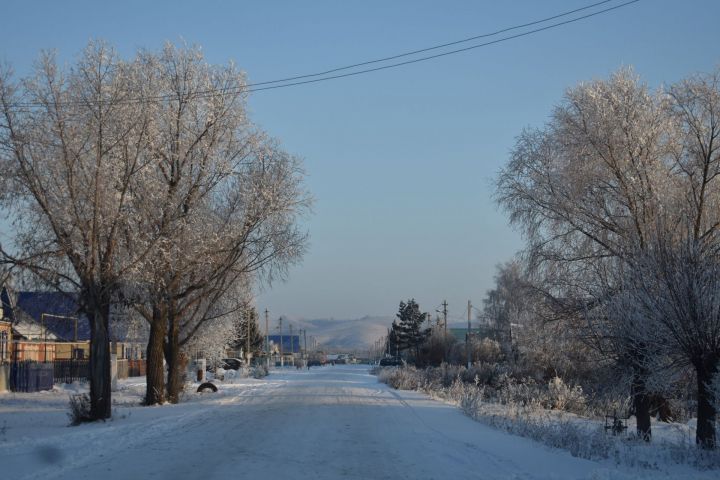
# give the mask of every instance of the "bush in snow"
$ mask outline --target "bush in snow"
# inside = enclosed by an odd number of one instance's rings
[[[545,385],[530,377],[517,377],[520,373],[506,366],[496,364],[480,363],[467,368],[463,366],[444,364],[440,366],[420,369],[410,366],[403,368],[382,368],[375,370],[380,381],[397,389],[433,392],[444,391],[450,388],[458,389],[458,385],[465,384],[473,388],[482,388],[484,396],[487,400],[505,405],[517,405],[539,409],[550,409],[582,414],[586,412],[587,399],[581,387],[576,385],[569,385],[557,376]]]
[[[472,356],[474,361],[486,363],[496,363],[500,361],[502,357],[501,348],[499,342],[488,338],[477,339],[473,338],[471,342]]]
[[[268,375],[269,373],[267,367],[263,364],[258,364],[260,365],[256,365],[251,368],[251,376],[256,379],[259,379],[264,377]]]
[[[585,399],[581,386],[569,386],[560,377],[555,377],[548,383],[548,392],[550,408],[557,410],[568,411],[576,413],[583,413],[585,409]]]
[[[396,389],[407,390],[415,390],[420,388],[423,383],[423,379],[422,370],[419,370],[411,366],[404,368],[391,367],[387,368],[381,368],[378,374],[378,379]]]
[[[69,411],[67,414],[70,420],[71,425],[75,426],[85,422],[93,421],[93,419],[90,413],[90,397],[86,392],[81,394],[74,394],[69,397]]]

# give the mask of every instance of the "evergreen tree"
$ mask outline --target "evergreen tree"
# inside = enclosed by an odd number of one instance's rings
[[[399,310],[396,315],[398,320],[394,321],[391,330],[391,335],[397,349],[401,351],[410,350],[414,353],[416,359],[419,355],[419,350],[421,345],[429,335],[431,329],[423,329],[422,326],[427,318],[428,313],[421,313],[418,305],[413,298],[406,303],[401,301],[399,306]]]
[[[397,323],[394,321],[391,328],[388,330],[388,334],[386,339],[387,343],[386,348],[386,353],[391,356],[395,357],[399,356],[400,347],[399,340],[397,332],[398,328]]]

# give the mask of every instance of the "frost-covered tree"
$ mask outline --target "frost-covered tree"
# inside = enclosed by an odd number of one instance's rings
[[[625,338],[643,339],[643,344],[651,346],[642,354],[653,370],[663,365],[667,370],[690,366],[695,370],[697,381],[697,417],[696,442],[706,448],[714,448],[716,444],[715,424],[716,420],[715,396],[712,383],[720,368],[720,256],[715,246],[693,239],[694,224],[689,224],[684,235],[660,235],[623,273],[621,293],[614,297],[612,307],[615,315],[624,317]]]
[[[208,298],[198,311],[203,311],[204,317],[199,317],[195,315],[186,315],[180,329],[179,336],[180,348],[185,357],[196,357],[200,355],[214,363],[227,356],[227,348],[234,348],[234,340],[241,325],[243,315],[250,307],[252,299],[249,282],[239,282],[216,301]]]
[[[244,309],[235,314],[236,322],[230,347],[245,352],[245,355],[257,356],[263,352],[265,338],[263,333],[260,329],[257,310],[254,306],[247,305]]]
[[[712,448],[716,445],[714,400],[712,388],[707,388],[718,369],[720,338],[720,324],[717,317],[718,273],[718,255],[720,244],[720,70],[710,74],[696,75],[671,86],[667,92],[666,112],[673,126],[671,141],[675,144],[671,161],[672,174],[669,188],[663,192],[662,208],[648,244],[643,245],[626,268],[621,268],[622,289],[618,301],[626,310],[615,307],[619,317],[625,312],[625,325],[621,325],[622,337],[634,345],[655,369],[659,360],[670,360],[671,366],[691,365],[697,376],[698,417],[697,442],[700,446]]]
[[[605,280],[610,276],[604,274],[617,260],[624,261],[633,256],[635,245],[643,248],[660,209],[659,198],[670,191],[671,166],[669,160],[675,145],[668,142],[674,132],[663,101],[640,82],[630,70],[622,70],[606,81],[595,81],[569,89],[544,129],[527,130],[519,137],[508,164],[502,171],[498,181],[498,201],[509,213],[512,222],[521,228],[528,242],[527,255],[539,279],[538,285],[564,315],[578,316],[598,299],[606,296],[615,288]],[[650,418],[642,362],[631,362],[629,367],[635,370],[634,395],[639,434],[647,438],[650,434]]]
[[[513,326],[528,325],[532,316],[531,307],[532,309],[531,298],[533,291],[524,274],[522,265],[519,260],[513,260],[497,267],[497,272],[495,276],[495,287],[487,291],[483,303],[483,310],[481,316],[483,322],[492,326],[496,333],[496,338],[499,343],[506,358],[510,360],[514,359],[513,336]]]
[[[251,124],[246,114],[245,76],[232,65],[221,67],[208,65],[197,48],[176,48],[169,44],[159,54],[144,52],[140,55],[159,100],[152,110],[152,142],[148,149],[153,161],[145,173],[151,179],[144,190],[135,192],[148,208],[144,209],[138,244],[153,242],[155,247],[137,278],[139,298],[135,305],[151,325],[148,348],[147,405],[164,401],[163,374],[163,356],[168,364],[167,393],[170,401],[177,401],[184,369],[183,347],[204,329],[204,324],[220,317],[213,309],[239,284],[272,279],[301,258],[307,236],[297,227],[297,220],[308,210],[309,198],[302,185],[303,175],[299,160],[283,151],[277,143]]]
[[[32,273],[47,284],[60,289],[78,291],[80,307],[90,321],[90,419],[105,419],[111,416],[109,328],[111,306],[116,300],[124,278],[136,269],[151,247],[152,241],[128,255],[124,249],[131,225],[137,221],[137,210],[132,190],[143,181],[150,131],[151,115],[144,103],[149,93],[138,62],[121,60],[113,50],[103,43],[91,43],[73,66],[59,67],[52,54],[43,54],[30,77],[16,83],[8,68],[0,69],[0,169],[5,177],[4,206],[13,212],[15,234],[13,245],[2,245],[5,260]]]
[[[498,200],[509,212],[513,223],[521,227],[528,241],[527,254],[535,271],[541,273],[542,289],[557,311],[566,317],[586,318],[588,328],[583,335],[601,351],[628,366],[632,373],[633,402],[640,436],[650,439],[649,401],[646,381],[654,364],[648,361],[648,355],[660,349],[653,336],[629,335],[626,315],[614,315],[603,308],[622,292],[622,272],[631,269],[637,259],[647,255],[652,239],[658,234],[672,238],[672,229],[662,225],[691,225],[691,239],[717,248],[717,230],[720,225],[718,175],[718,74],[695,76],[661,92],[651,93],[630,70],[614,74],[609,81],[596,81],[570,89],[544,129],[523,132],[518,140],[509,163],[501,173],[498,183]]]
[[[0,145],[3,172],[10,172],[10,192],[3,195],[4,205],[14,208],[17,233],[14,251],[4,248],[5,258],[59,288],[76,289],[92,326],[91,400],[93,418],[107,418],[110,414],[108,322],[113,301],[133,305],[149,324],[147,404],[160,403],[165,397],[163,358],[169,361],[168,387],[171,399],[177,399],[182,369],[183,346],[209,322],[217,321],[217,302],[240,283],[270,280],[302,257],[307,236],[296,224],[309,207],[300,162],[249,122],[246,112],[245,76],[233,65],[218,67],[205,63],[199,49],[166,47],[159,53],[142,51],[131,61],[122,61],[106,45],[92,44],[76,67],[61,70],[50,56],[44,57],[35,76],[16,84],[8,70],[0,73]]]

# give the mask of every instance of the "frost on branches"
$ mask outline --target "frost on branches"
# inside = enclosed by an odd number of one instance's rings
[[[122,60],[107,44],[91,43],[75,66],[60,68],[51,55],[43,55],[33,76],[16,83],[9,68],[0,70],[0,160],[4,172],[10,172],[2,205],[13,212],[17,234],[12,246],[3,245],[4,260],[29,271],[52,288],[80,291],[80,304],[91,322],[91,418],[98,419],[110,417],[109,322],[113,303],[135,309],[149,324],[147,404],[177,400],[186,348],[198,336],[227,331],[218,327],[218,306],[234,291],[284,275],[286,268],[302,258],[307,235],[298,228],[298,220],[309,211],[310,199],[304,187],[300,160],[283,151],[277,143],[249,121],[246,108],[245,77],[234,65],[218,66],[206,64],[199,49],[168,45],[159,52],[140,51],[132,60]],[[169,365],[168,382],[164,384],[163,357]]]
[[[538,288],[560,316],[573,319],[579,336],[630,373],[639,436],[650,440],[649,379],[658,373],[657,353],[672,348],[672,355],[694,365],[700,361],[709,372],[717,370],[716,347],[720,333],[705,303],[718,294],[710,288],[682,287],[690,298],[668,297],[641,316],[625,314],[611,307],[623,298],[640,309],[644,296],[628,273],[642,271],[650,275],[647,286],[669,292],[669,279],[662,276],[669,265],[691,269],[691,263],[669,261],[693,253],[697,265],[712,270],[719,245],[720,213],[720,72],[692,77],[666,89],[651,92],[631,70],[621,70],[605,81],[600,80],[570,88],[544,128],[523,131],[498,181],[498,202],[508,211],[512,222],[521,228],[528,243],[526,254]],[[698,405],[697,443],[711,448],[715,444],[714,409]],[[673,328],[657,328],[655,316],[674,322]],[[698,384],[699,399],[706,395],[706,388]],[[683,275],[695,278],[700,272],[687,270]],[[696,317],[678,313],[683,309],[691,309]],[[681,281],[674,277],[672,288],[680,288]],[[677,329],[695,332],[691,335],[679,334]],[[687,343],[692,335],[698,340]]]

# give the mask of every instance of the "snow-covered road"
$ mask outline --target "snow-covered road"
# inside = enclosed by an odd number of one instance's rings
[[[276,373],[263,380],[249,380],[233,385],[221,386],[220,394],[192,395],[187,402],[176,406],[117,408],[113,422],[69,428],[62,411],[12,412],[12,404],[0,410],[0,472],[3,478],[133,479],[137,478],[174,479],[214,478],[281,479],[547,479],[630,478],[608,469],[607,465],[591,462],[485,426],[466,417],[457,408],[432,400],[419,393],[392,390],[368,374],[367,366],[338,366]],[[22,417],[35,422],[34,427],[27,426]]]

